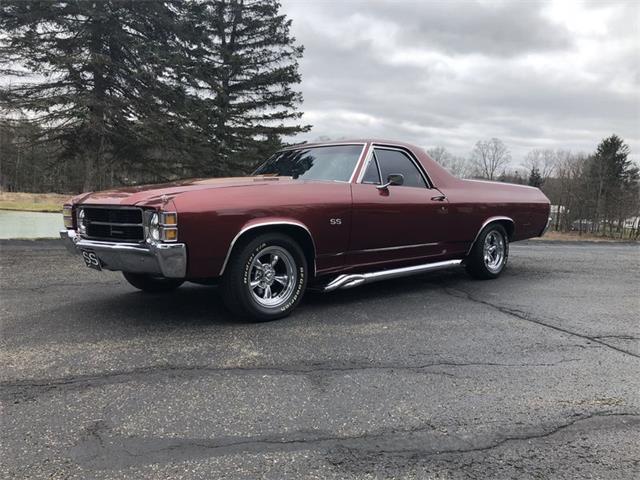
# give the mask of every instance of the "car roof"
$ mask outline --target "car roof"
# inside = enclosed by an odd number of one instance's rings
[[[388,139],[374,138],[356,138],[354,139],[343,139],[337,140],[302,143],[291,145],[281,149],[281,150],[300,149],[298,148],[327,146],[351,144],[368,144],[373,143],[378,144],[399,146],[410,149],[422,149],[415,145],[400,141]]]

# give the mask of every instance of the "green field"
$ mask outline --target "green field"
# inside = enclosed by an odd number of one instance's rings
[[[29,193],[17,192],[0,192],[0,210],[32,211],[33,212],[54,212],[58,213],[62,211],[62,206],[71,196],[52,193],[48,194]]]

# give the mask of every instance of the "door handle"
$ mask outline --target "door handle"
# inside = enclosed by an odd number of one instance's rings
[[[434,201],[445,201],[447,197],[444,195],[437,195],[439,196],[435,196],[431,197],[431,200]]]

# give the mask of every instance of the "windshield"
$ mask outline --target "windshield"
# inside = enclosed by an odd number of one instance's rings
[[[282,176],[289,176],[295,179],[310,180],[349,181],[362,151],[363,145],[340,145],[336,146],[310,147],[278,152],[264,163],[255,171],[253,175]]]

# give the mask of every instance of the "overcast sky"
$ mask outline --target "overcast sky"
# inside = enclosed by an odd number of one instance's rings
[[[600,139],[615,132],[629,143],[635,160],[640,159],[640,1],[574,3],[567,1],[480,1],[282,0],[283,10],[293,21],[293,33],[306,50],[301,65],[304,120],[314,128],[295,140],[313,140],[325,136],[333,138],[371,136],[405,140],[427,148],[441,144],[457,155],[468,155],[476,140],[498,137],[512,150],[514,166],[532,148],[562,148],[591,153]]]

